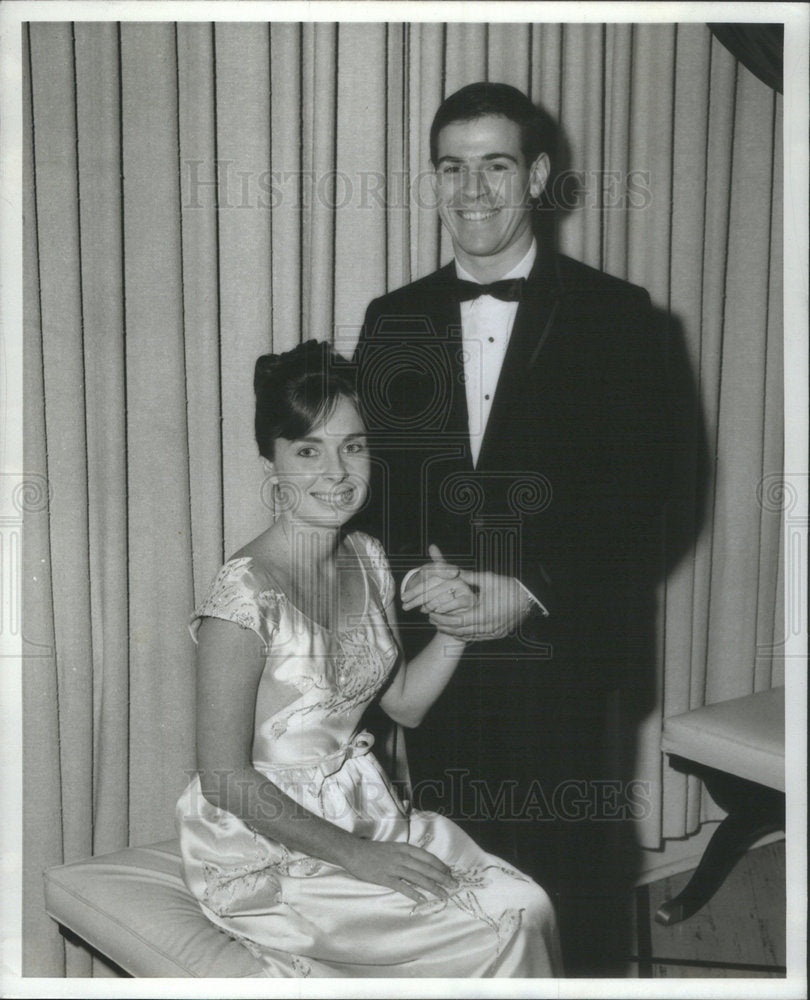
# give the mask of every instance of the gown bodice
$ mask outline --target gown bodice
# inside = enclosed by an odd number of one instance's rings
[[[211,922],[242,942],[265,966],[267,976],[531,976],[552,974],[560,966],[556,926],[548,897],[528,878],[483,851],[450,819],[403,804],[371,750],[374,736],[360,729],[364,709],[380,692],[397,663],[399,648],[385,614],[394,597],[394,583],[381,545],[370,536],[357,532],[347,536],[350,568],[360,571],[365,593],[361,611],[329,630],[306,616],[251,557],[238,557],[225,563],[192,618],[192,635],[203,617],[221,618],[256,632],[264,645],[265,660],[256,697],[252,766],[308,812],[364,840],[408,845],[432,852],[447,865],[458,887],[449,898],[428,898],[417,904],[396,890],[352,876],[341,867],[258,833],[251,823],[213,804],[202,792],[199,776],[194,777],[178,801],[176,815],[186,884]],[[222,663],[222,670],[238,671],[239,663]]]
[[[193,615],[192,628],[206,615],[225,617],[255,631],[265,644],[266,660],[257,696],[253,751],[254,766],[261,770],[324,764],[350,743],[366,707],[382,687],[395,664],[398,650],[386,620],[385,608],[393,596],[394,585],[379,542],[357,531],[346,538],[360,565],[365,588],[365,606],[361,614],[333,629],[327,629],[302,613],[249,556],[233,559],[223,565],[207,597]],[[280,684],[288,688],[294,699],[279,710],[273,707]]]

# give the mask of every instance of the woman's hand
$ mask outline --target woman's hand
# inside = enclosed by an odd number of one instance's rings
[[[460,569],[446,563],[438,547],[432,544],[428,549],[432,561],[422,567],[410,577],[402,594],[403,610],[408,611],[418,607],[422,613],[448,615],[469,610],[477,605],[478,597],[477,590],[462,578]]]
[[[426,892],[440,898],[445,898],[457,888],[449,868],[433,854],[421,848],[404,843],[375,841],[358,839],[349,859],[343,862],[344,869],[358,879],[394,889],[417,903],[424,902]]]

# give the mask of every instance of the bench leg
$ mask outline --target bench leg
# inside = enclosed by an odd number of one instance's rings
[[[684,920],[698,912],[713,896],[737,862],[758,839],[768,833],[784,828],[785,802],[784,794],[754,783],[706,768],[687,765],[689,770],[702,778],[712,796],[728,813],[712,837],[697,868],[686,886],[677,896],[661,905],[655,916],[657,922],[668,926]]]
[[[112,975],[111,977],[124,978],[132,978],[131,974],[119,966],[103,953],[91,945],[68,927],[58,922],[59,932],[66,941],[87,951],[96,960],[102,962]]]

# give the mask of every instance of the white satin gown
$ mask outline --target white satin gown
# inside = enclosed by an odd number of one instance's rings
[[[385,608],[394,598],[394,584],[382,546],[370,536],[357,532],[348,536],[361,564],[366,590],[366,612],[351,626],[333,633],[305,617],[248,557],[225,563],[191,622],[213,615],[258,632],[266,647],[266,662],[257,697],[253,754],[255,768],[304,807],[362,838],[410,843],[429,850],[449,866],[458,886],[448,899],[429,898],[418,904],[396,891],[355,878],[340,867],[302,853],[251,831],[239,818],[207,802],[195,777],[179,800],[176,813],[186,881],[208,919],[249,948],[271,977],[545,977],[562,975],[556,920],[549,898],[540,886],[496,857],[483,852],[456,824],[435,813],[406,808],[371,752],[373,736],[358,729],[363,711],[378,693],[396,662],[397,649],[385,617]],[[293,686],[299,696],[280,711],[267,701],[267,681],[272,678]]]

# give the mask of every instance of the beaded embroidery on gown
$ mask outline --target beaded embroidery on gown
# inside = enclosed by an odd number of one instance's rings
[[[196,776],[179,799],[176,814],[186,881],[208,919],[248,947],[272,977],[542,977],[562,975],[555,917],[547,894],[533,880],[481,849],[453,822],[435,813],[405,808],[372,752],[373,736],[358,729],[363,711],[382,688],[398,653],[384,613],[394,596],[394,585],[382,546],[370,536],[357,532],[347,536],[362,569],[366,592],[365,613],[347,627],[331,632],[302,614],[249,557],[232,559],[223,566],[192,620],[193,626],[204,616],[223,618],[255,631],[264,642],[267,657],[257,696],[253,757],[254,767],[301,805],[360,837],[410,843],[431,851],[450,867],[459,887],[447,899],[429,897],[420,904],[386,887],[358,880],[339,867],[288,848],[251,831],[240,819],[206,801]],[[299,696],[279,711],[269,703],[267,689],[272,679],[294,686]]]

